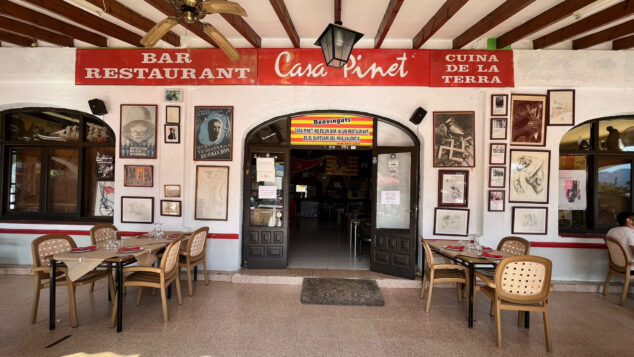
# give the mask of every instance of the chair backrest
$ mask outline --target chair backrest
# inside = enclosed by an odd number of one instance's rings
[[[189,255],[190,259],[199,257],[205,253],[207,238],[209,227],[201,227],[194,232],[191,236],[187,243],[187,247],[186,251]]]
[[[99,245],[104,243],[108,241],[117,240],[121,240],[121,236],[118,230],[115,225],[109,224],[98,224],[90,229],[90,233],[91,241],[92,245]]]
[[[75,241],[70,236],[62,234],[46,234],[32,241],[32,249],[33,263],[34,267],[44,267],[50,265],[50,258],[45,258],[48,256],[64,252],[68,252],[73,248],[77,248]]]
[[[181,245],[183,237],[181,234],[180,236],[169,244],[166,248],[164,252],[163,256],[161,260],[160,267],[164,272],[165,278],[169,278],[178,271],[178,261],[180,245]]]
[[[547,300],[550,290],[552,270],[552,262],[548,259],[542,257],[526,255],[513,256],[502,259],[495,270],[494,280],[496,285],[496,295],[504,300],[520,304],[533,304],[542,302]]]
[[[530,251],[530,245],[529,241],[523,238],[515,236],[507,236],[502,239],[499,243],[497,249],[498,251],[503,252],[509,255],[529,255]]]
[[[628,263],[632,261],[631,255],[628,248],[620,241],[610,236],[605,236],[604,239],[609,252],[609,259],[610,267],[618,271],[623,272],[628,269],[627,267]]]
[[[423,245],[423,248],[425,252],[425,267],[428,268],[432,267],[434,264],[433,251],[432,253],[431,249],[423,237],[421,235],[421,241]]]

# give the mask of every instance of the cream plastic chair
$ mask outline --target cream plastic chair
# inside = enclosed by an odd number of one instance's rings
[[[195,267],[201,264],[203,264],[205,284],[209,284],[207,273],[206,258],[206,249],[207,235],[210,227],[201,227],[194,232],[188,241],[185,249],[179,252],[179,272],[181,267],[185,268],[187,273],[188,291],[189,296],[193,295],[191,270]]]
[[[424,300],[427,280],[429,283],[429,291],[427,295],[427,300],[425,312],[429,311],[433,288],[434,283],[450,282],[457,283],[457,292],[459,302],[462,302],[463,292],[461,287],[463,283],[467,288],[469,285],[469,276],[467,267],[461,265],[445,263],[446,264],[438,264],[434,263],[433,253],[425,240],[421,236],[421,241],[425,250],[425,268],[422,281],[421,293],[420,298]]]
[[[624,305],[629,288],[629,284],[631,279],[632,269],[634,269],[634,262],[632,262],[632,258],[628,248],[615,238],[607,236],[604,239],[608,249],[609,255],[609,267],[603,289],[603,295],[606,295],[610,284],[611,275],[613,274],[624,278],[624,283],[620,301],[620,305]]]

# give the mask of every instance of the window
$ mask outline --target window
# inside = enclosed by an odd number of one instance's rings
[[[0,112],[0,163],[1,161],[0,190],[2,197],[0,204],[1,218],[6,220],[51,221],[112,221],[113,210],[115,139],[114,133],[102,120],[87,114],[70,110],[43,108],[23,108]]]
[[[632,166],[634,162],[634,116],[623,116],[604,118],[590,121],[573,128],[565,134],[560,143],[560,190],[566,190],[558,196],[567,201],[559,204],[559,233],[602,233],[617,225],[616,216],[621,211],[631,211],[634,206],[632,200]]]

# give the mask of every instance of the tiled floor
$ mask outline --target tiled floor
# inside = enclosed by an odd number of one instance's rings
[[[184,304],[179,306],[174,298],[169,301],[170,322],[163,324],[159,296],[145,294],[142,305],[134,306],[135,288],[125,296],[124,313],[124,331],[118,334],[107,326],[110,309],[103,282],[98,285],[93,296],[89,295],[87,287],[78,288],[79,327],[69,328],[65,291],[58,292],[58,329],[48,331],[48,290],[43,292],[37,322],[34,326],[28,323],[32,293],[32,276],[5,275],[0,277],[0,356],[57,356],[79,352],[94,353],[108,351],[124,354],[140,354],[144,356],[441,356],[546,356],[541,315],[533,314],[529,331],[516,325],[516,313],[503,312],[503,348],[495,347],[495,321],[488,314],[488,301],[482,297],[477,308],[479,319],[472,330],[467,328],[466,317],[467,303],[457,303],[454,289],[435,289],[430,313],[425,313],[418,289],[381,289],[387,304],[383,307],[365,307],[302,305],[300,301],[301,286],[244,284],[213,282],[208,286],[198,283],[193,297],[184,296]],[[595,293],[553,292],[551,296],[551,320],[554,356],[623,356],[632,354],[632,328],[634,324],[634,298],[630,296],[625,306],[619,306],[616,293],[605,297]],[[47,350],[45,346],[67,335],[71,337]]]

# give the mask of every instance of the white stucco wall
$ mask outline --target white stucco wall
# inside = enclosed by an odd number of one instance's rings
[[[62,107],[90,113],[87,101],[96,97],[105,101],[109,113],[102,117],[118,135],[120,104],[158,104],[158,160],[116,159],[116,204],[115,223],[121,230],[142,231],[152,228],[148,225],[120,223],[119,202],[122,195],[155,196],[155,220],[164,223],[164,228],[195,228],[208,224],[212,233],[241,233],[242,213],[242,173],[244,141],[247,131],[270,118],[299,111],[329,109],[362,111],[397,120],[416,132],[421,142],[421,190],[419,232],[426,237],[433,238],[433,218],[437,195],[437,170],[432,168],[432,111],[476,111],[476,166],[469,174],[470,232],[483,233],[485,244],[494,245],[505,235],[510,235],[512,205],[507,202],[505,213],[487,213],[486,199],[488,167],[490,95],[518,93],[546,94],[547,89],[571,88],[576,90],[576,123],[594,118],[634,112],[634,52],[590,51],[515,51],[515,88],[487,89],[477,88],[377,87],[263,86],[186,86],[181,112],[181,145],[163,144],[164,104],[162,100],[163,87],[117,86],[74,86],[75,51],[71,49],[45,48],[0,48],[0,109],[33,105]],[[229,162],[197,162],[201,165],[225,165],[230,167],[229,221],[198,221],[193,219],[196,163],[193,159],[193,128],[194,106],[234,106],[234,133],[233,160]],[[536,248],[531,252],[551,258],[554,262],[554,280],[602,281],[607,267],[606,251],[592,249]],[[561,238],[557,233],[557,187],[558,147],[561,137],[569,127],[548,127],[546,149],[551,150],[551,163],[548,234],[543,236],[527,236],[530,241],[557,242],[600,242],[600,240]],[[233,270],[240,268],[241,240],[211,239],[208,243],[208,269]],[[0,264],[31,264],[30,241],[36,236],[0,234]],[[155,169],[154,188],[123,187],[123,164],[152,164]],[[182,184],[183,217],[160,217],[159,205],[164,184]],[[0,223],[1,228],[75,229],[87,230],[89,226],[47,225],[38,226]],[[407,120],[419,105],[430,112],[423,122],[416,127]],[[77,237],[79,245],[87,241],[89,237]]]

